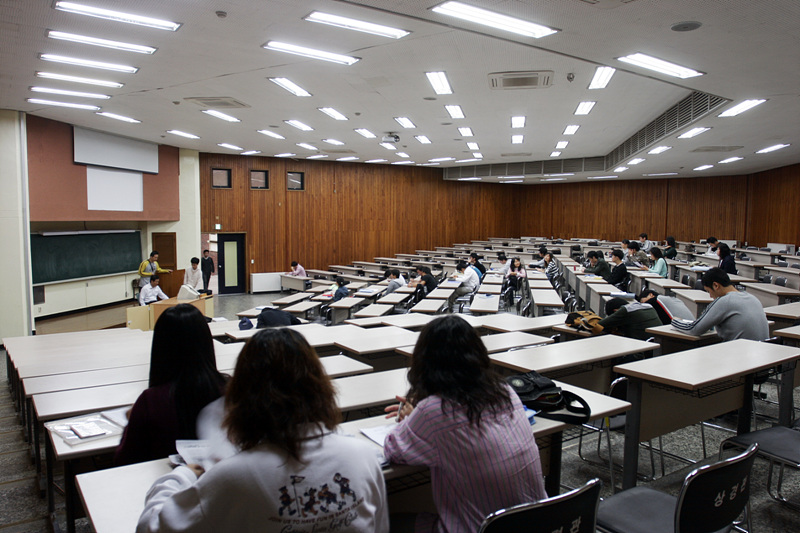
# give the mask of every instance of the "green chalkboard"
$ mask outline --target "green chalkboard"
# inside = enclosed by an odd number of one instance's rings
[[[137,270],[142,259],[140,231],[126,233],[116,233],[61,235],[45,236],[34,234],[30,236],[31,244],[32,282],[36,284],[73,279],[99,276]]]

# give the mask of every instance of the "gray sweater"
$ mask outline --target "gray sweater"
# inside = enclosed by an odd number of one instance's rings
[[[672,326],[679,330],[692,335],[701,335],[715,326],[717,333],[723,341],[738,339],[748,339],[758,341],[769,339],[769,330],[766,316],[763,308],[759,300],[750,294],[744,292],[734,291],[716,299],[710,303],[700,317],[692,322],[676,319],[672,320]]]

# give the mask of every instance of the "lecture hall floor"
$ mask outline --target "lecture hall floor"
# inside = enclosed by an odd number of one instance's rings
[[[36,490],[34,469],[28,459],[27,446],[22,437],[22,431],[9,394],[0,392],[0,533],[50,532],[46,517],[46,501],[39,498]],[[800,513],[786,508],[771,500],[766,492],[766,461],[757,460],[751,480],[751,502],[753,517],[753,531],[760,533],[786,533],[800,530]],[[603,496],[610,495],[608,468],[587,464],[577,456],[578,440],[565,441],[562,464],[562,483],[573,488],[594,476],[604,481]],[[280,296],[276,293],[216,296],[215,314],[235,321],[237,311],[268,303]],[[699,428],[695,426],[664,436],[664,447],[669,452],[692,457],[702,457]],[[650,486],[677,495],[683,478],[691,467],[666,458],[667,475],[652,482]],[[785,492],[800,501],[800,473],[791,471],[785,484]],[[729,435],[707,427],[708,452],[714,458],[720,442]],[[615,458],[621,465],[623,435],[611,435]],[[592,435],[584,445],[584,455],[593,453],[596,447],[596,436]],[[78,521],[78,533],[93,531],[84,517]],[[649,471],[649,454],[642,452],[640,472]],[[800,389],[795,390],[795,405],[800,405]],[[4,368],[0,367],[0,375],[7,391]],[[57,496],[59,510],[63,510],[63,498]],[[733,421],[721,421],[725,425],[735,428]],[[775,399],[775,391],[772,387],[768,392],[771,398]],[[0,352],[2,362],[5,366],[5,352]],[[762,420],[758,428],[767,427]],[[64,526],[63,511],[60,524]],[[657,471],[661,472],[657,457]]]

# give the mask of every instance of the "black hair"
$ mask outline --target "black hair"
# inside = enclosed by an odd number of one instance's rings
[[[539,254],[542,256],[548,252],[547,247],[542,245],[542,246],[539,247]]]
[[[639,237],[642,238],[647,239],[648,237],[647,233],[641,232],[643,233],[640,233]]]
[[[718,267],[713,267],[704,274],[702,278],[702,283],[704,287],[712,287],[713,283],[717,283],[723,287],[729,287],[732,283],[729,276],[725,271]]]
[[[630,242],[630,240],[626,239],[624,239],[621,241],[623,245],[627,246]]]
[[[160,278],[157,273],[156,275],[155,273],[151,275],[149,280],[150,282],[154,281],[158,281]]]
[[[598,258],[598,252],[594,250],[590,250],[586,255],[587,259],[596,258]]]
[[[150,256],[151,258],[157,255],[159,255],[159,252],[157,251],[152,251],[150,254]]]
[[[467,268],[468,264],[464,261],[458,261],[456,265],[456,270],[459,271],[460,271]]]
[[[298,262],[296,261],[292,261],[291,264],[292,267],[294,267],[298,265]]]
[[[476,252],[472,252],[470,255],[471,258],[473,258],[478,262],[480,261],[480,257],[479,256]]]
[[[645,298],[649,296],[653,296],[657,298],[658,297],[658,293],[652,289],[643,289],[640,294],[636,298],[637,301],[641,301]]]
[[[660,248],[656,247],[652,247],[654,248],[651,248],[650,253],[657,259],[663,258],[663,252]]]
[[[391,268],[390,273],[397,278],[400,278],[401,274],[399,270],[400,269],[392,269]]]
[[[630,241],[627,245],[629,249],[631,249],[635,251],[640,251],[641,247],[638,241]]]
[[[200,261],[199,258],[195,257],[192,257],[190,262],[192,263],[190,264],[199,264]]]
[[[622,250],[620,249],[614,249],[612,252],[612,256],[614,256],[622,260],[624,259],[624,254]]]
[[[339,287],[346,285],[346,282],[344,278],[340,276],[339,276],[335,278],[335,282]]]
[[[720,259],[731,255],[731,251],[729,246],[725,243],[723,242],[719,242],[717,248]]]
[[[717,243],[718,241],[719,240],[712,236],[706,239],[706,243],[711,244]]]
[[[410,387],[407,398],[415,404],[432,395],[442,398],[442,410],[463,408],[470,423],[479,426],[482,418],[488,415],[495,416],[511,405],[512,399],[504,381],[494,369],[484,344],[474,328],[458,315],[446,315],[432,321],[423,328],[415,347],[408,376]]]
[[[622,298],[613,298],[607,302],[605,306],[605,311],[607,316],[609,316],[615,312],[620,308],[628,304],[628,301]]]
[[[507,257],[505,253],[501,252],[499,252],[497,257],[499,261],[507,260]]]
[[[203,253],[210,252],[208,249],[204,249],[206,250],[203,250]]]
[[[511,263],[509,269],[511,271],[518,271],[518,269],[515,265],[518,260],[520,263],[519,270],[523,270],[524,269],[524,265],[522,263],[520,258],[518,257],[514,257],[511,259]]]
[[[164,311],[158,319],[154,327],[150,362],[149,387],[155,387],[171,383],[170,396],[174,399],[178,415],[178,434],[180,438],[197,439],[195,426],[197,416],[201,409],[221,396],[227,378],[217,370],[213,341],[205,318],[198,309],[188,304],[179,304]]]
[[[676,245],[676,241],[674,237],[672,236],[668,236],[666,239],[667,244],[672,247],[675,247]]]

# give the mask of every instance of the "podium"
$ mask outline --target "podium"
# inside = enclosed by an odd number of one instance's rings
[[[177,296],[179,290],[183,283],[185,273],[185,269],[178,269],[168,273],[159,273],[159,285],[162,290],[167,296],[172,297]]]
[[[214,317],[214,302],[213,297],[204,297],[188,300],[181,300],[174,297],[152,303],[146,306],[133,307],[127,308],[127,317],[126,326],[131,329],[139,329],[145,331],[152,330],[160,315],[167,309],[176,305],[185,303],[194,306],[205,316],[210,317]]]

